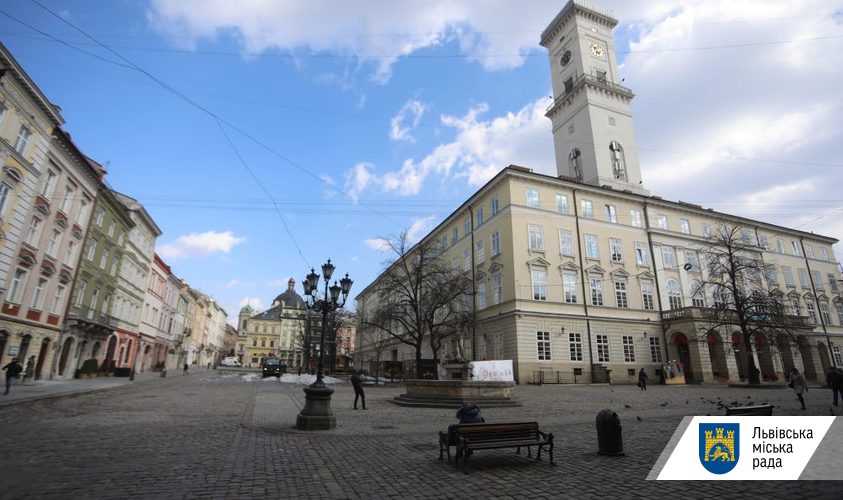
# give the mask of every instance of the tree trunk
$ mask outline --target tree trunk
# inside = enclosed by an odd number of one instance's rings
[[[760,371],[756,368],[751,343],[751,336],[748,334],[744,334],[744,349],[747,362],[748,380],[750,384],[760,384],[760,379],[759,375]]]
[[[421,345],[417,345],[416,348],[415,358],[416,362],[416,379],[422,379],[423,377],[421,363]]]

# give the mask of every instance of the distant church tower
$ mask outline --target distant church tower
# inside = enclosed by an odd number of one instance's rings
[[[546,115],[552,121],[557,171],[560,176],[571,177],[588,184],[649,195],[643,185],[634,133],[630,103],[634,95],[631,90],[621,86],[611,31],[619,23],[609,13],[580,1],[570,0],[541,35],[541,45],[547,49],[549,54],[554,100]]]

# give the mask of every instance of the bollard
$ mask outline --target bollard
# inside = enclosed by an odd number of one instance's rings
[[[604,409],[599,412],[596,419],[596,427],[597,427],[599,454],[609,456],[624,456],[622,438],[622,429],[618,415],[610,410]]]

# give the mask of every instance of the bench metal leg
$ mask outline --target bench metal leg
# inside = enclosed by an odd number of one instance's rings
[[[554,434],[550,433],[547,438],[548,444],[548,452],[550,460],[550,464],[551,466],[555,466],[556,465],[553,458],[553,450],[554,446],[553,439],[553,435]]]

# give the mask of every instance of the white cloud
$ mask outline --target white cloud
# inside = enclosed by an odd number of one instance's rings
[[[398,113],[390,120],[390,138],[395,141],[404,141],[415,142],[415,138],[410,133],[411,129],[415,129],[418,125],[426,109],[425,105],[420,101],[412,99],[407,101]],[[404,122],[408,119],[408,115],[410,118],[410,126],[404,126]]]
[[[240,280],[236,278],[233,278],[221,286],[224,288],[228,288],[226,289],[234,288],[245,284]]]
[[[239,303],[238,309],[248,305],[256,311],[261,311],[265,309],[263,301],[259,298],[246,296],[241,299]]]
[[[325,187],[324,195],[329,198],[336,195],[338,191],[336,189],[336,181],[330,176],[326,174],[320,174],[319,177]]]
[[[389,243],[386,239],[382,238],[371,238],[364,240],[364,243],[372,249],[382,253],[389,251],[390,247]]]
[[[359,200],[359,196],[375,179],[372,173],[373,165],[366,163],[358,163],[345,174],[346,180],[345,191],[348,195],[355,203]]]
[[[180,237],[174,242],[161,245],[158,252],[164,258],[174,259],[188,257],[202,257],[216,253],[221,253],[228,254],[233,247],[245,241],[245,238],[235,236],[229,231],[221,232],[209,231],[202,233],[193,233]]]

